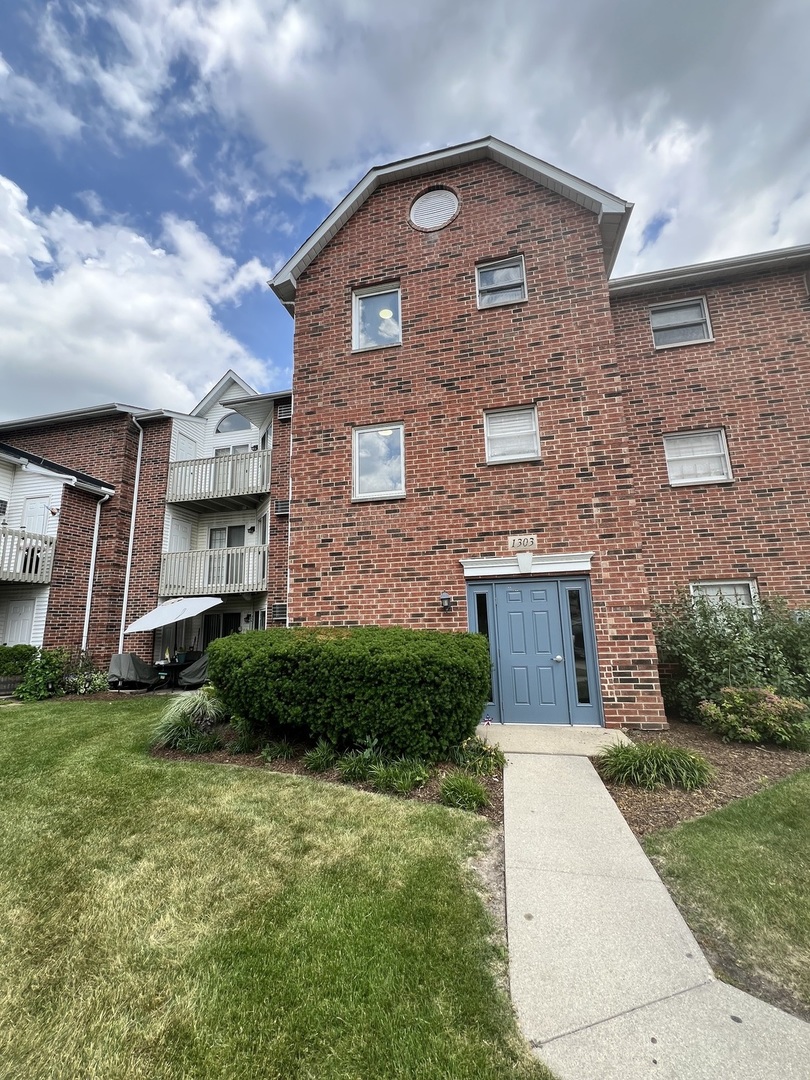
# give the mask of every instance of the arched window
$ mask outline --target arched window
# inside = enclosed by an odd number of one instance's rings
[[[243,416],[235,412],[231,412],[223,416],[219,422],[216,429],[216,433],[227,433],[247,430],[251,428],[250,422]]]

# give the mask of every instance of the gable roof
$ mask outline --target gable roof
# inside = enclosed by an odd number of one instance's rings
[[[205,413],[210,406],[216,403],[228,404],[228,400],[223,400],[223,395],[231,383],[235,392],[231,396],[236,399],[241,399],[246,395],[251,396],[258,393],[230,368],[196,406],[191,411],[190,416],[199,416]]]
[[[0,459],[12,462],[22,469],[33,467],[35,471],[52,475],[63,482],[97,495],[111,495],[115,493],[115,488],[107,483],[89,475],[63,466],[50,460],[1,442],[0,443]]]
[[[455,166],[485,159],[492,160],[579,204],[597,215],[602,235],[606,268],[610,274],[632,210],[632,204],[489,135],[479,140],[372,168],[341,202],[273,278],[268,284],[288,309],[294,304],[297,280],[337,233],[379,187],[411,177],[427,175]]]

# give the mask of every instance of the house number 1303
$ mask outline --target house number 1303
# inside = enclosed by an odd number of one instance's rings
[[[528,550],[535,550],[537,546],[537,535],[530,535],[511,536],[509,539],[509,549],[513,551]]]

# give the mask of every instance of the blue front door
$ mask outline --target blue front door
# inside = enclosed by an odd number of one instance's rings
[[[489,640],[492,665],[492,692],[486,715],[503,723],[577,724],[597,725],[602,723],[588,583],[586,579],[527,579],[469,585],[471,629],[485,634]]]

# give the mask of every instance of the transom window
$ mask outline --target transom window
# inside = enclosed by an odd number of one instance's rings
[[[660,348],[697,342],[711,340],[712,335],[705,298],[696,298],[674,304],[660,305],[650,308],[650,319],[655,348]]]
[[[377,348],[401,344],[400,291],[399,287],[386,286],[379,288],[359,290],[353,293],[353,350],[359,350]]]
[[[532,407],[485,413],[486,460],[490,463],[537,459],[540,455],[536,410]]]
[[[480,265],[476,268],[478,308],[484,308],[524,301],[526,297],[525,270],[523,256],[518,256],[510,259]]]
[[[699,596],[719,605],[725,603],[748,609],[753,611],[758,597],[755,581],[715,581],[717,582],[690,583],[690,591],[693,596]]]
[[[727,482],[732,479],[731,468],[724,431],[720,429],[713,431],[665,436],[663,441],[670,484],[674,486],[694,484]]]
[[[353,429],[353,498],[359,500],[403,497],[405,493],[404,458],[404,425],[400,423],[377,425]]]

